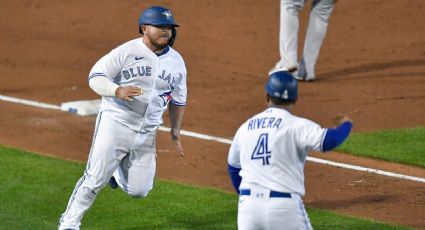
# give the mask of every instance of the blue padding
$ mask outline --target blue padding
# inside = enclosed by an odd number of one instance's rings
[[[336,128],[332,128],[328,129],[325,138],[323,142],[323,151],[329,151],[335,148],[344,142],[349,135],[352,128],[352,123],[348,121],[342,124]]]
[[[239,194],[239,187],[241,183],[242,178],[241,177],[239,174],[239,173],[241,169],[239,168],[234,167],[229,164],[228,165],[228,169],[229,175],[231,179],[232,184],[236,192]]]
[[[242,195],[249,195],[247,196],[251,195],[251,190],[249,189],[242,189],[239,194]]]

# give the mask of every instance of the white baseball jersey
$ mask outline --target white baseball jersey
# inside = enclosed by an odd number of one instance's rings
[[[309,120],[292,115],[286,110],[278,108],[270,107],[263,112],[254,116],[241,125],[235,136],[229,152],[228,163],[237,168],[241,168],[240,175],[242,178],[240,188],[249,188],[248,184],[255,184],[267,189],[280,192],[295,193],[301,196],[305,195],[304,180],[304,164],[308,151],[321,151],[324,137],[326,133],[326,129],[322,128],[317,124]]]
[[[158,126],[162,124],[162,116],[170,101],[177,105],[185,105],[187,96],[186,77],[186,68],[183,59],[177,51],[170,47],[166,48],[163,54],[158,56],[145,46],[141,38],[130,41],[118,47],[100,59],[93,67],[89,75],[89,79],[97,77],[106,77],[118,85],[123,86],[136,86],[143,89],[143,94],[139,96],[135,97],[133,101],[125,101],[113,96],[104,96],[101,105],[101,111],[107,111],[113,113],[116,121],[124,125],[137,132],[147,132],[156,130]]]

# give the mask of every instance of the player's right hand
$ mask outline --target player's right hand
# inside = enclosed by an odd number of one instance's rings
[[[180,129],[173,129],[173,127],[170,131],[171,136],[172,140],[176,147],[176,153],[180,155],[182,157],[184,156],[184,152],[181,141],[180,136]]]
[[[115,92],[116,97],[126,101],[132,101],[136,95],[137,96],[144,94],[143,93],[143,89],[140,88],[135,86],[127,86],[121,87],[120,85]]]

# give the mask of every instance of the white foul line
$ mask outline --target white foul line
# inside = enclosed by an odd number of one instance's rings
[[[307,157],[307,160],[318,163],[330,165],[343,168],[372,173],[393,177],[416,181],[425,183],[425,178],[423,178],[399,174],[376,169],[363,167],[354,165],[350,165],[348,164],[335,162],[318,158],[312,157]]]
[[[338,167],[360,171],[366,172],[393,177],[405,179],[425,183],[425,178],[423,178],[394,173],[376,169],[370,168],[341,163],[325,160],[319,158],[311,157],[307,157],[307,160],[312,162],[324,164]],[[0,100],[33,106],[38,107],[50,109],[61,110],[61,106],[54,105],[28,100],[16,98],[5,96],[0,95]],[[231,144],[233,140],[202,134],[189,131],[181,130],[181,135],[192,137],[204,140],[213,141],[226,144]],[[162,131],[169,132],[171,129],[167,127],[161,126],[160,125],[159,130]]]
[[[43,103],[29,100],[16,98],[7,96],[0,95],[0,100],[21,104],[33,106],[37,107],[50,109],[61,110],[61,108],[60,106]]]
[[[228,139],[216,137],[203,134],[201,134],[189,131],[181,130],[181,135],[189,136],[192,137],[205,140],[213,141],[226,144],[231,144],[232,142],[233,141]],[[171,129],[167,127],[161,126],[160,125],[159,130],[162,131],[169,132]]]

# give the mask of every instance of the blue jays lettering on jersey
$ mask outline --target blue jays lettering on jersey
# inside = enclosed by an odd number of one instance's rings
[[[121,74],[126,80],[129,80],[131,78],[147,76],[152,76],[152,67],[150,66],[136,66],[135,68],[133,67],[122,71]]]
[[[171,89],[173,90],[174,89],[174,85],[176,80],[177,79],[173,77],[171,73],[166,73],[166,72],[164,69],[160,75],[157,76],[164,81],[165,81],[169,84]]]

